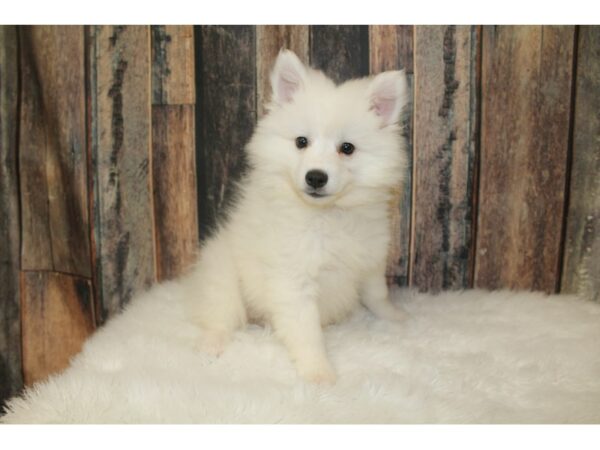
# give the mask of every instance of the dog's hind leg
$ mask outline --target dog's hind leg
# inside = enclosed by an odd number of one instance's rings
[[[241,295],[236,268],[226,242],[216,239],[207,243],[201,250],[201,256],[192,273],[184,280],[187,312],[191,320],[202,328],[202,336],[198,346],[201,351],[216,355],[222,353],[231,338],[234,331],[246,324],[246,312]]]
[[[401,322],[406,319],[406,313],[401,309],[392,304],[389,298],[389,293],[384,274],[384,270],[371,274],[364,279],[361,288],[361,303],[371,311],[376,316],[382,319]]]

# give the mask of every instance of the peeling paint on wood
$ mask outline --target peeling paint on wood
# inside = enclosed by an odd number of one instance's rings
[[[194,55],[194,37],[193,26],[174,26],[168,25],[166,26],[151,26],[152,46],[152,101],[154,105],[165,104],[195,104]]]
[[[151,96],[150,31],[148,26],[92,26],[90,30],[90,63],[91,156],[94,184],[94,209],[95,275],[97,294],[97,320],[101,323],[121,309],[135,293],[149,286],[156,280],[151,162]]]
[[[472,278],[473,261],[472,242],[474,215],[474,186],[476,149],[477,75],[477,28],[470,26],[415,26],[415,85],[413,193],[413,211],[411,265],[411,284],[422,290],[458,289],[468,287]]]

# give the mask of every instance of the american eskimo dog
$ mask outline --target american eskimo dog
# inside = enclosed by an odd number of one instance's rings
[[[272,97],[267,113],[259,122],[247,148],[249,171],[241,185],[239,198],[224,224],[202,247],[198,262],[184,281],[189,317],[204,329],[201,349],[216,354],[222,353],[234,331],[250,320],[268,322],[288,350],[301,376],[310,382],[333,383],[337,376],[326,354],[322,326],[341,320],[361,303],[380,318],[399,321],[405,315],[389,301],[385,275],[386,257],[390,240],[390,204],[404,174],[406,157],[398,123],[407,99],[407,83],[403,71],[388,71],[369,78],[351,80],[337,85],[321,72],[304,66],[293,52],[284,50],[278,56],[271,75]]]

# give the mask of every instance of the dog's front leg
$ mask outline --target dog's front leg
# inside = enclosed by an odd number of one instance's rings
[[[336,379],[335,371],[327,358],[318,308],[315,299],[304,297],[301,292],[291,292],[289,288],[284,292],[279,292],[277,305],[272,313],[271,320],[276,334],[287,348],[297,368],[298,372],[305,380],[316,383],[334,383]]]

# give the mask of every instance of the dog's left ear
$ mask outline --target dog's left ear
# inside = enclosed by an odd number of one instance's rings
[[[402,71],[388,71],[378,74],[371,80],[368,91],[370,107],[381,119],[383,127],[399,122],[401,113],[408,100],[408,87],[405,73],[403,69]]]
[[[273,91],[272,100],[279,105],[286,103],[291,102],[295,94],[305,85],[307,74],[306,69],[295,53],[289,50],[281,50],[276,60],[271,76],[271,83]]]

